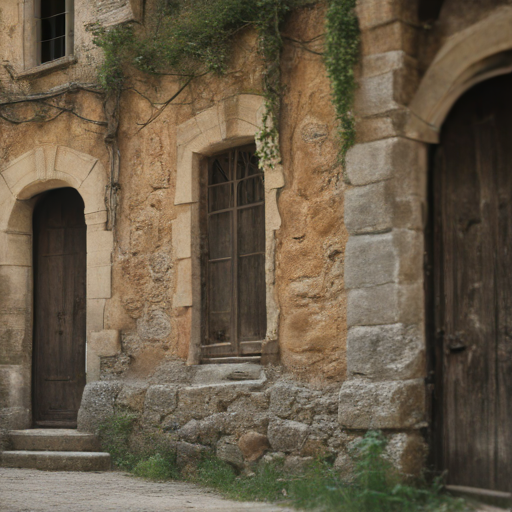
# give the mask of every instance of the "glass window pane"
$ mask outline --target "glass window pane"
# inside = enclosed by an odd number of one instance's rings
[[[212,343],[228,342],[231,338],[231,303],[232,287],[231,260],[226,261],[209,263],[209,288],[208,292],[209,298],[209,316],[208,320],[209,332],[208,340]]]
[[[57,14],[64,13],[66,9],[66,0],[40,0],[41,4],[40,12],[42,18],[53,16]]]
[[[241,179],[257,174],[261,173],[261,171],[258,166],[259,166],[259,161],[254,151],[238,151],[237,168],[237,179]]]
[[[265,274],[265,256],[262,254],[239,258],[238,267],[238,316],[240,341],[249,341],[264,340],[266,333],[266,297]]]
[[[218,313],[231,311],[231,295],[232,291],[231,282],[231,260],[225,260],[227,261],[214,262],[209,264],[209,294],[210,312],[214,312]]]
[[[238,210],[238,254],[241,255],[265,251],[265,216],[264,205],[260,205],[255,207]]]
[[[208,244],[209,242],[209,259],[211,260],[228,257],[231,257],[232,247],[232,211],[221,213],[210,216],[209,223]]]
[[[232,180],[230,170],[230,153],[226,153],[221,155],[214,157],[210,166],[209,177],[209,185],[224,183]]]
[[[238,183],[238,206],[242,206],[258,202],[264,201],[264,190],[263,175],[262,175],[247,179]]]
[[[230,208],[233,207],[233,184],[229,183],[229,184],[210,187],[208,191],[209,203],[209,213]]]
[[[231,315],[228,313],[210,313],[209,322],[209,330],[208,343],[213,344],[231,342],[231,337],[230,333],[231,329]]]

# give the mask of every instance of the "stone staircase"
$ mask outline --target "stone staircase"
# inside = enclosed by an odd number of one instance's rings
[[[107,471],[111,469],[110,454],[99,451],[100,447],[97,436],[68,429],[31,429],[29,430],[14,430],[9,432],[8,436],[9,450],[0,452],[0,467],[17,468],[26,468],[53,471]]]

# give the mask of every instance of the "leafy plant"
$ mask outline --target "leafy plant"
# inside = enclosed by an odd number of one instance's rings
[[[451,512],[467,510],[465,501],[442,494],[442,486],[437,479],[431,485],[420,481],[416,485],[406,484],[384,455],[387,443],[386,439],[381,432],[370,431],[354,447],[352,453],[355,464],[354,481],[344,482],[333,467],[326,463],[318,462],[312,466],[305,476],[292,482],[290,488],[290,496],[296,505],[305,509],[317,509],[328,511],[359,512],[419,512],[436,511]]]
[[[231,499],[273,502],[284,499],[288,492],[289,481],[283,478],[282,464],[276,463],[261,464],[254,468],[254,473],[250,476],[237,476],[232,466],[214,457],[208,457],[201,461],[198,466],[196,481],[206,486],[216,489]]]
[[[328,74],[331,82],[333,101],[339,125],[341,144],[341,156],[343,161],[347,152],[355,143],[356,134],[353,107],[356,85],[354,73],[354,68],[358,61],[360,40],[358,19],[355,12],[356,0],[330,0],[326,18],[326,30],[325,61]]]
[[[99,432],[100,441],[103,449],[110,454],[113,464],[120,469],[130,470],[137,464],[138,460],[137,456],[132,451],[130,445],[130,437],[133,431],[136,416],[131,414],[116,414],[109,417],[100,425]]]
[[[140,477],[155,480],[166,480],[179,478],[179,472],[176,465],[175,457],[173,456],[169,457],[169,455],[165,456],[158,452],[156,454],[152,455],[147,458],[143,458],[137,463],[133,469],[133,474]]]

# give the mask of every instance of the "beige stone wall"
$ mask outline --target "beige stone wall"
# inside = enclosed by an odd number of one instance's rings
[[[280,311],[278,336],[283,362],[290,371],[308,378],[326,377],[331,380],[343,380],[345,372],[345,313],[342,270],[344,243],[342,183],[337,157],[333,111],[330,101],[329,85],[321,58],[289,45],[283,57],[283,77],[286,89],[280,129],[285,185],[280,191],[278,203],[282,226],[277,232],[276,275],[277,305]],[[174,206],[177,162],[176,127],[234,94],[260,92],[262,66],[257,54],[257,41],[253,31],[241,36],[231,67],[234,71],[222,79],[206,78],[194,83],[189,90],[156,121],[139,132],[137,123],[142,123],[152,112],[145,98],[129,91],[123,96],[120,140],[122,193],[116,239],[118,243],[114,264],[114,296],[107,306],[106,317],[111,328],[122,330],[125,351],[118,361],[109,361],[113,372],[120,371],[128,366],[127,355],[133,359],[128,375],[144,373],[163,357],[187,358],[192,321],[190,308],[173,305],[179,262],[172,240],[173,223],[184,207]],[[309,39],[323,32],[323,8],[313,8],[298,14],[291,19],[287,29],[290,37]],[[179,86],[171,81],[136,80],[136,85],[146,95],[164,102]]]
[[[139,126],[155,111],[144,95],[156,103],[166,101],[180,86],[175,80],[134,75],[127,86],[140,91],[127,90],[122,94],[119,136],[120,162],[120,199],[114,231],[111,273],[111,297],[99,298],[89,313],[88,337],[89,381],[98,378],[100,355],[102,378],[148,378],[164,361],[188,358],[193,325],[191,308],[182,306],[176,299],[180,257],[173,231],[183,206],[175,205],[178,158],[177,127],[238,94],[260,95],[263,67],[257,52],[257,38],[252,30],[239,35],[229,73],[224,77],[209,76],[196,81],[155,121],[141,131]],[[266,266],[276,265],[271,277],[272,305],[276,325],[283,366],[298,378],[319,383],[343,381],[346,372],[345,355],[346,322],[343,262],[347,234],[343,223],[343,194],[345,187],[337,157],[334,114],[330,99],[329,84],[321,57],[287,41],[282,62],[284,96],[280,130],[284,180],[270,193],[277,198],[277,231],[271,231],[272,255]],[[11,99],[16,95],[36,94],[73,83],[94,84],[101,54],[94,46],[86,26],[101,14],[113,21],[129,15],[127,2],[76,2],[75,62],[56,70],[24,74],[22,12],[18,1],[8,0],[1,5],[0,47],[5,65],[0,70],[1,100]],[[111,167],[104,139],[106,128],[66,113],[47,123],[35,122],[15,124],[0,120],[0,155],[2,168],[34,148],[60,146],[84,153],[100,162],[107,182]],[[0,368],[7,376],[0,388],[13,388],[12,379],[23,381],[25,395],[6,398],[30,410],[31,307],[24,311],[20,360],[13,363],[10,343],[0,342]],[[310,40],[324,32],[324,9],[322,5],[307,8],[293,15],[286,26],[287,37]],[[59,104],[92,121],[106,122],[100,94],[81,91],[67,94]],[[6,116],[29,119],[34,113],[31,106],[16,107],[0,107]],[[27,289],[18,291],[29,305],[31,301],[30,275]],[[5,366],[19,363],[23,376],[15,375]],[[0,327],[12,330],[6,309]],[[225,144],[236,144],[236,133]],[[90,244],[90,259],[96,249]],[[110,6],[113,10],[97,14]]]

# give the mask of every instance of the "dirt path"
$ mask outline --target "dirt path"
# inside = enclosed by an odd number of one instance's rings
[[[192,484],[179,482],[161,483],[148,482],[122,473],[112,472],[104,473],[46,472],[34,470],[0,468],[0,512],[7,512],[165,512],[215,511],[232,512],[292,512],[293,509],[255,503],[242,503],[225,500],[213,492]]]

